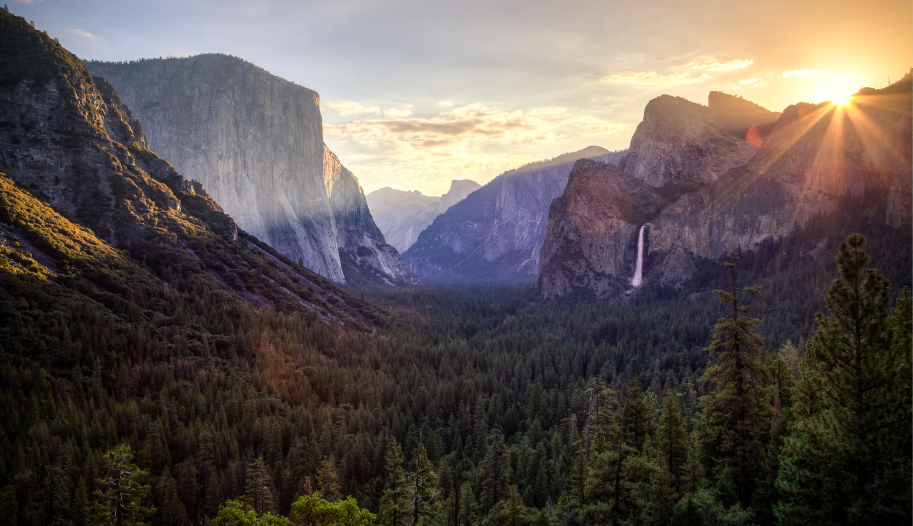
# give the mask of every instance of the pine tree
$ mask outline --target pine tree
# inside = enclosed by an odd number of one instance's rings
[[[437,509],[438,500],[437,477],[433,470],[424,446],[420,444],[416,452],[415,464],[415,471],[408,475],[410,487],[409,504],[412,525],[418,526],[426,524],[433,524]]]
[[[791,433],[785,440],[783,461],[776,485],[783,497],[774,509],[783,524],[909,524],[911,520],[909,494],[911,489],[910,370],[910,293],[904,288],[890,319],[888,315],[889,283],[873,269],[866,269],[870,259],[864,250],[865,237],[853,233],[840,246],[837,258],[839,277],[833,283],[825,297],[831,315],[817,314],[818,329],[806,347],[806,355],[801,365],[802,377],[796,388]]]
[[[380,507],[381,515],[381,524],[385,526],[401,526],[407,523],[409,518],[409,489],[403,464],[404,460],[400,445],[392,438],[392,443],[388,448],[386,459],[386,471],[387,475]]]
[[[144,526],[148,524],[147,519],[157,510],[144,504],[151,487],[147,484],[148,472],[142,470],[132,463],[133,457],[130,447],[121,443],[103,455],[103,470],[101,476],[97,482],[94,494],[94,503],[91,509],[88,523],[100,525],[135,526]]]
[[[245,493],[242,501],[248,505],[259,515],[276,512],[276,500],[272,481],[267,467],[262,458],[262,456],[251,462],[247,470]]]
[[[769,378],[768,371],[759,360],[763,339],[755,332],[760,325],[760,319],[747,317],[752,307],[739,304],[738,293],[743,291],[758,295],[761,287],[737,288],[736,263],[739,254],[732,253],[728,262],[721,264],[730,271],[731,285],[730,291],[714,290],[723,303],[732,306],[731,315],[720,319],[716,325],[712,342],[706,349],[711,357],[711,363],[705,372],[704,381],[717,390],[702,398],[704,426],[708,442],[716,449],[711,453],[718,470],[725,465],[735,469],[740,503],[744,509],[749,505],[751,483],[763,460],[765,451],[763,437],[766,432],[770,408],[767,402],[766,389]]]
[[[11,485],[6,485],[0,494],[0,518],[5,521],[4,524],[10,526],[17,526],[18,522],[18,503],[15,488]]]
[[[329,502],[333,502],[342,498],[341,493],[341,489],[337,472],[333,465],[328,459],[324,459],[321,463],[316,476],[317,487],[322,496]]]
[[[688,436],[684,421],[681,416],[679,403],[677,398],[670,390],[666,396],[660,421],[659,429],[657,434],[660,457],[671,478],[675,495],[682,496],[688,461]]]

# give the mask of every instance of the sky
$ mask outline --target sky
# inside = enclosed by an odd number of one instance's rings
[[[829,101],[861,86],[883,87],[913,67],[913,5],[909,0],[845,1],[767,0],[759,3],[707,0],[616,1],[337,0],[325,1],[146,0],[7,0],[10,11],[33,22],[82,59],[118,60],[213,53],[233,54],[320,94],[325,143],[359,179],[366,193],[385,186],[440,196],[454,179],[472,179],[482,184],[509,169],[594,145],[613,150],[626,148],[649,100],[666,93],[706,105],[708,92],[716,90],[741,96],[776,112],[793,103]]]

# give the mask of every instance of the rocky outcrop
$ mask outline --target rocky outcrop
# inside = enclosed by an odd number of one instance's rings
[[[418,284],[419,280],[401,258],[396,249],[385,242],[384,237],[372,219],[364,194],[356,178],[339,161],[335,154],[325,148],[324,157],[324,175],[327,194],[329,198],[334,220],[340,260],[347,282],[352,285],[367,286],[381,284],[402,286]]]
[[[744,107],[747,102],[735,97],[713,92],[710,106],[699,105],[682,98],[664,95],[650,101],[645,108],[643,121],[639,124],[632,138],[628,154],[620,165],[623,171],[653,187],[660,187],[670,184],[695,183],[702,184],[713,183],[729,169],[744,164],[757,153],[761,141],[748,142],[741,129],[754,123],[764,127],[778,116],[770,112],[760,114]]]
[[[417,191],[403,191],[385,187],[370,193],[366,197],[370,209],[387,242],[403,253],[415,243],[419,234],[439,216],[481,186],[473,180],[453,180],[449,191],[442,196],[426,196]]]
[[[449,209],[420,234],[417,241],[403,256],[418,275],[429,280],[449,282],[488,281],[534,282],[538,268],[540,251],[545,237],[550,202],[564,191],[573,164],[577,159],[601,156],[607,160],[616,162],[624,154],[610,152],[602,148],[593,146],[580,151],[563,155],[551,160],[534,163],[502,174]]]
[[[4,231],[34,242],[39,259],[55,272],[70,275],[63,282],[77,285],[73,294],[84,293],[121,313],[125,302],[141,316],[152,315],[159,324],[164,318],[162,312],[180,312],[176,298],[189,293],[245,301],[256,307],[273,307],[318,318],[335,325],[371,326],[375,321],[366,306],[320,277],[244,233],[198,181],[187,180],[173,166],[146,148],[146,135],[136,118],[108,83],[92,75],[76,57],[22,19],[2,10],[0,14],[0,149],[0,182],[4,196],[0,212],[5,224]],[[184,323],[178,315],[173,323]]]
[[[282,79],[240,59],[223,55],[201,55],[182,59],[146,60],[129,63],[87,63],[93,73],[108,80],[143,124],[150,148],[169,160],[181,173],[200,181],[242,228],[319,274],[340,283],[348,282],[342,259],[342,246],[357,251],[352,234],[353,224],[375,227],[366,207],[358,212],[356,224],[347,217],[337,218],[325,179],[336,177],[346,189],[361,187],[348,170],[324,173],[339,163],[330,159],[323,142],[318,93]],[[407,267],[393,262],[399,255],[370,241],[374,233],[366,232],[363,238],[368,244],[359,246],[373,254],[360,260],[357,266],[379,264],[353,279],[361,283],[365,275],[376,275],[378,283],[413,283],[415,275],[394,273]]]
[[[904,95],[874,89],[860,94],[846,110],[829,104],[798,104],[786,108],[773,127],[763,121],[770,116],[736,101],[745,111],[733,111],[733,100],[711,95],[711,100],[724,100],[727,112],[705,108],[665,96],[650,102],[632,143],[631,154],[620,163],[621,172],[581,164],[573,170],[586,175],[572,176],[564,195],[552,205],[550,219],[553,224],[544,244],[538,279],[544,297],[555,297],[582,292],[604,298],[617,297],[629,288],[636,251],[635,232],[646,224],[644,277],[673,285],[691,277],[698,258],[717,258],[730,250],[755,250],[763,240],[781,238],[816,215],[835,211],[840,199],[866,193],[887,198],[887,223],[897,226],[910,225],[911,136],[910,89]],[[607,203],[630,203],[632,211],[607,215],[594,213]],[[580,227],[605,221],[605,228]],[[571,207],[575,199],[589,203]],[[623,192],[626,196],[610,196],[611,192]]]

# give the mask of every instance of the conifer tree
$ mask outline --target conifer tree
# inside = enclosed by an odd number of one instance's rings
[[[657,434],[660,457],[671,478],[675,494],[679,496],[683,495],[683,489],[688,461],[688,439],[686,427],[681,416],[679,403],[675,394],[669,391],[666,396],[660,421],[659,429]]]
[[[753,295],[759,294],[761,287],[738,288],[736,270],[737,253],[731,253],[729,261],[720,264],[729,270],[731,281],[730,291],[714,290],[721,301],[731,307],[731,314],[719,320],[715,327],[713,339],[707,350],[712,359],[704,374],[704,381],[717,389],[703,398],[705,442],[715,448],[711,455],[718,471],[727,465],[735,470],[739,500],[743,509],[749,507],[751,483],[764,458],[763,436],[767,429],[769,409],[766,393],[769,376],[767,369],[759,360],[763,338],[755,332],[760,325],[760,320],[747,316],[752,307],[739,304],[739,292],[747,292]]]
[[[4,520],[6,525],[13,526],[17,526],[18,522],[18,503],[14,486],[10,485],[6,485],[0,494],[0,516]]]
[[[891,316],[888,315],[889,283],[873,269],[867,269],[869,258],[864,249],[865,237],[853,233],[840,246],[837,258],[839,275],[825,295],[830,315],[817,314],[818,329],[806,347],[806,355],[801,365],[802,377],[796,389],[791,434],[785,440],[783,459],[776,486],[783,496],[774,509],[782,524],[909,524],[911,519],[909,495],[911,490],[910,367],[911,358],[910,339],[911,314],[909,290],[904,289]]]
[[[100,525],[135,526],[144,526],[148,524],[148,518],[155,512],[155,508],[145,506],[145,501],[150,489],[147,472],[140,469],[132,463],[133,457],[130,447],[121,443],[106,453],[103,458],[103,470],[97,483],[88,523]]]
[[[417,449],[414,465],[416,470],[408,475],[410,487],[409,504],[411,519],[410,525],[420,526],[434,523],[434,518],[437,511],[438,498],[437,477],[428,458],[424,445],[420,444]]]
[[[318,490],[325,499],[330,502],[334,502],[342,498],[341,493],[341,489],[337,472],[332,463],[327,459],[323,459],[316,475],[316,481]]]
[[[387,475],[380,506],[381,516],[381,524],[385,526],[401,526],[408,523],[409,515],[409,488],[403,464],[404,460],[400,445],[392,438],[392,443],[388,448],[386,459],[386,469]]]
[[[242,500],[248,505],[259,515],[276,512],[276,500],[272,481],[267,467],[262,458],[263,457],[259,457],[250,464],[247,471],[245,494]]]

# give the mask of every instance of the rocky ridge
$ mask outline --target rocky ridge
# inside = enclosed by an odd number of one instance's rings
[[[144,60],[127,63],[87,62],[88,69],[110,82],[144,126],[150,147],[168,160],[182,173],[201,182],[242,228],[317,273],[339,283],[408,285],[419,281],[402,261],[397,251],[385,243],[376,228],[357,180],[324,145],[318,93],[284,80],[238,58],[213,54],[177,59]],[[335,197],[330,193],[334,186],[344,192]]]
[[[435,219],[433,223],[419,235],[418,240],[403,256],[418,275],[431,281],[454,282],[498,281],[503,282],[533,282],[536,276],[542,244],[545,238],[550,202],[562,193],[573,165],[578,159],[596,157],[615,163],[623,154],[592,146],[579,151],[563,155],[551,160],[534,163],[504,173],[471,194]]]
[[[371,325],[373,317],[363,303],[243,232],[200,183],[186,179],[167,162],[148,149],[143,129],[109,84],[87,71],[82,62],[51,38],[4,10],[0,12],[0,209],[5,235],[23,240],[19,245],[32,247],[33,254],[18,254],[19,258],[35,258],[49,270],[45,274],[115,308],[126,300],[155,310],[174,303],[183,292],[161,275],[168,266],[178,266],[200,292],[231,296],[254,306],[306,311],[331,324]]]
[[[892,226],[909,228],[911,211],[908,193],[911,176],[909,79],[905,94],[873,89],[856,97],[852,106],[843,109],[827,103],[791,105],[770,125],[771,114],[752,109],[745,100],[711,94],[709,108],[663,95],[646,106],[644,120],[633,137],[630,153],[619,165],[619,170],[578,161],[564,193],[550,208],[550,225],[540,261],[538,283],[544,296],[553,297],[582,293],[602,298],[618,297],[631,288],[639,227],[645,225],[645,277],[673,285],[691,277],[698,258],[716,258],[731,250],[754,250],[763,240],[780,238],[816,216],[834,211],[841,200],[868,193],[887,201],[885,221]],[[627,208],[611,207],[609,203],[629,202],[630,212],[620,213]],[[598,211],[616,210],[608,216]],[[605,222],[603,229],[591,226]]]
[[[382,231],[385,239],[402,253],[413,245],[422,231],[426,228],[440,215],[474,191],[482,187],[473,180],[452,180],[450,190],[442,196],[426,196],[417,191],[403,191],[385,187],[368,194],[366,199],[378,226]]]

